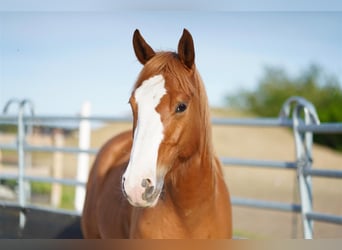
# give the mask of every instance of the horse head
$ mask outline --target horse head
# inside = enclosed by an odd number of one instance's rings
[[[131,106],[133,115],[133,141],[129,163],[122,177],[122,189],[130,204],[137,207],[151,207],[156,205],[162,192],[166,176],[175,170],[176,163],[186,161],[197,152],[200,145],[200,138],[204,135],[202,131],[203,119],[207,112],[202,108],[207,106],[206,95],[194,62],[195,56],[193,40],[190,33],[185,28],[179,41],[177,52],[155,52],[136,29],[133,38],[133,45],[136,57],[144,66],[133,89],[129,102]]]

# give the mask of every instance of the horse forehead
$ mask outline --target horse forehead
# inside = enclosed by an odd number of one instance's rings
[[[134,97],[135,97],[137,104],[149,104],[155,107],[158,105],[161,99],[166,93],[167,91],[165,87],[165,79],[163,75],[159,74],[154,76],[153,76],[142,82],[142,83],[135,91]]]

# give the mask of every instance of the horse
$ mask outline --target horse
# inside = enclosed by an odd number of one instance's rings
[[[82,231],[85,238],[142,238],[146,239],[207,238],[232,238],[232,219],[229,192],[223,176],[221,164],[215,153],[213,148],[209,106],[205,88],[195,64],[195,53],[193,39],[188,30],[184,29],[178,44],[177,52],[163,51],[154,51],[137,29],[133,36],[133,46],[136,57],[143,67],[133,88],[129,101],[133,116],[132,130],[124,132],[112,138],[102,146],[92,166],[86,188],[86,195],[81,223]]]

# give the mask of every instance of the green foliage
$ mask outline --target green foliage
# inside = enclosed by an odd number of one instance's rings
[[[69,186],[64,186],[63,184],[62,189],[62,196],[60,208],[69,209],[73,209],[74,207],[75,191],[75,187]],[[33,195],[34,194],[48,195],[48,197],[51,193],[52,186],[50,183],[38,182],[31,182],[31,187]]]
[[[302,96],[315,105],[321,122],[342,122],[342,89],[336,77],[325,74],[321,68],[316,65],[311,65],[299,75],[295,77],[290,77],[282,68],[266,67],[264,74],[259,83],[257,89],[251,91],[241,90],[236,95],[226,96],[227,104],[231,107],[249,111],[261,116],[274,117],[279,114],[281,107],[285,100],[292,96]],[[333,134],[325,135],[316,134],[314,138],[316,142],[331,147],[335,149],[342,150],[342,134],[337,135]]]
[[[51,184],[47,183],[39,182],[31,182],[31,189],[32,193],[37,194],[50,194],[51,190]],[[4,185],[14,190],[17,186],[18,185],[17,180],[1,180],[0,183],[2,185]]]
[[[17,129],[17,126],[15,125],[1,124],[0,127],[0,132],[9,133],[16,133]]]
[[[46,195],[50,194],[51,190],[51,185],[50,183],[38,182],[31,182],[31,187],[32,193],[41,194],[46,194]]]
[[[7,186],[7,187],[12,189],[13,191],[17,185],[17,181],[15,180],[0,180],[0,185],[2,185]]]
[[[63,186],[62,199],[61,203],[60,208],[66,209],[70,209],[70,210],[74,209],[75,191],[75,187],[69,186]]]

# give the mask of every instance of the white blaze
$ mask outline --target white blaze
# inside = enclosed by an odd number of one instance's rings
[[[161,75],[157,75],[144,81],[140,87],[136,89],[134,95],[136,103],[137,103],[138,115],[137,123],[134,135],[134,139],[129,163],[124,174],[125,181],[124,186],[125,191],[130,198],[134,203],[143,204],[142,195],[145,191],[145,188],[141,185],[143,179],[148,179],[152,182],[151,184],[156,187],[157,177],[157,163],[159,146],[164,136],[163,133],[163,125],[161,121],[160,115],[156,110],[156,108],[160,102],[161,98],[166,94],[165,83],[165,78]]]

